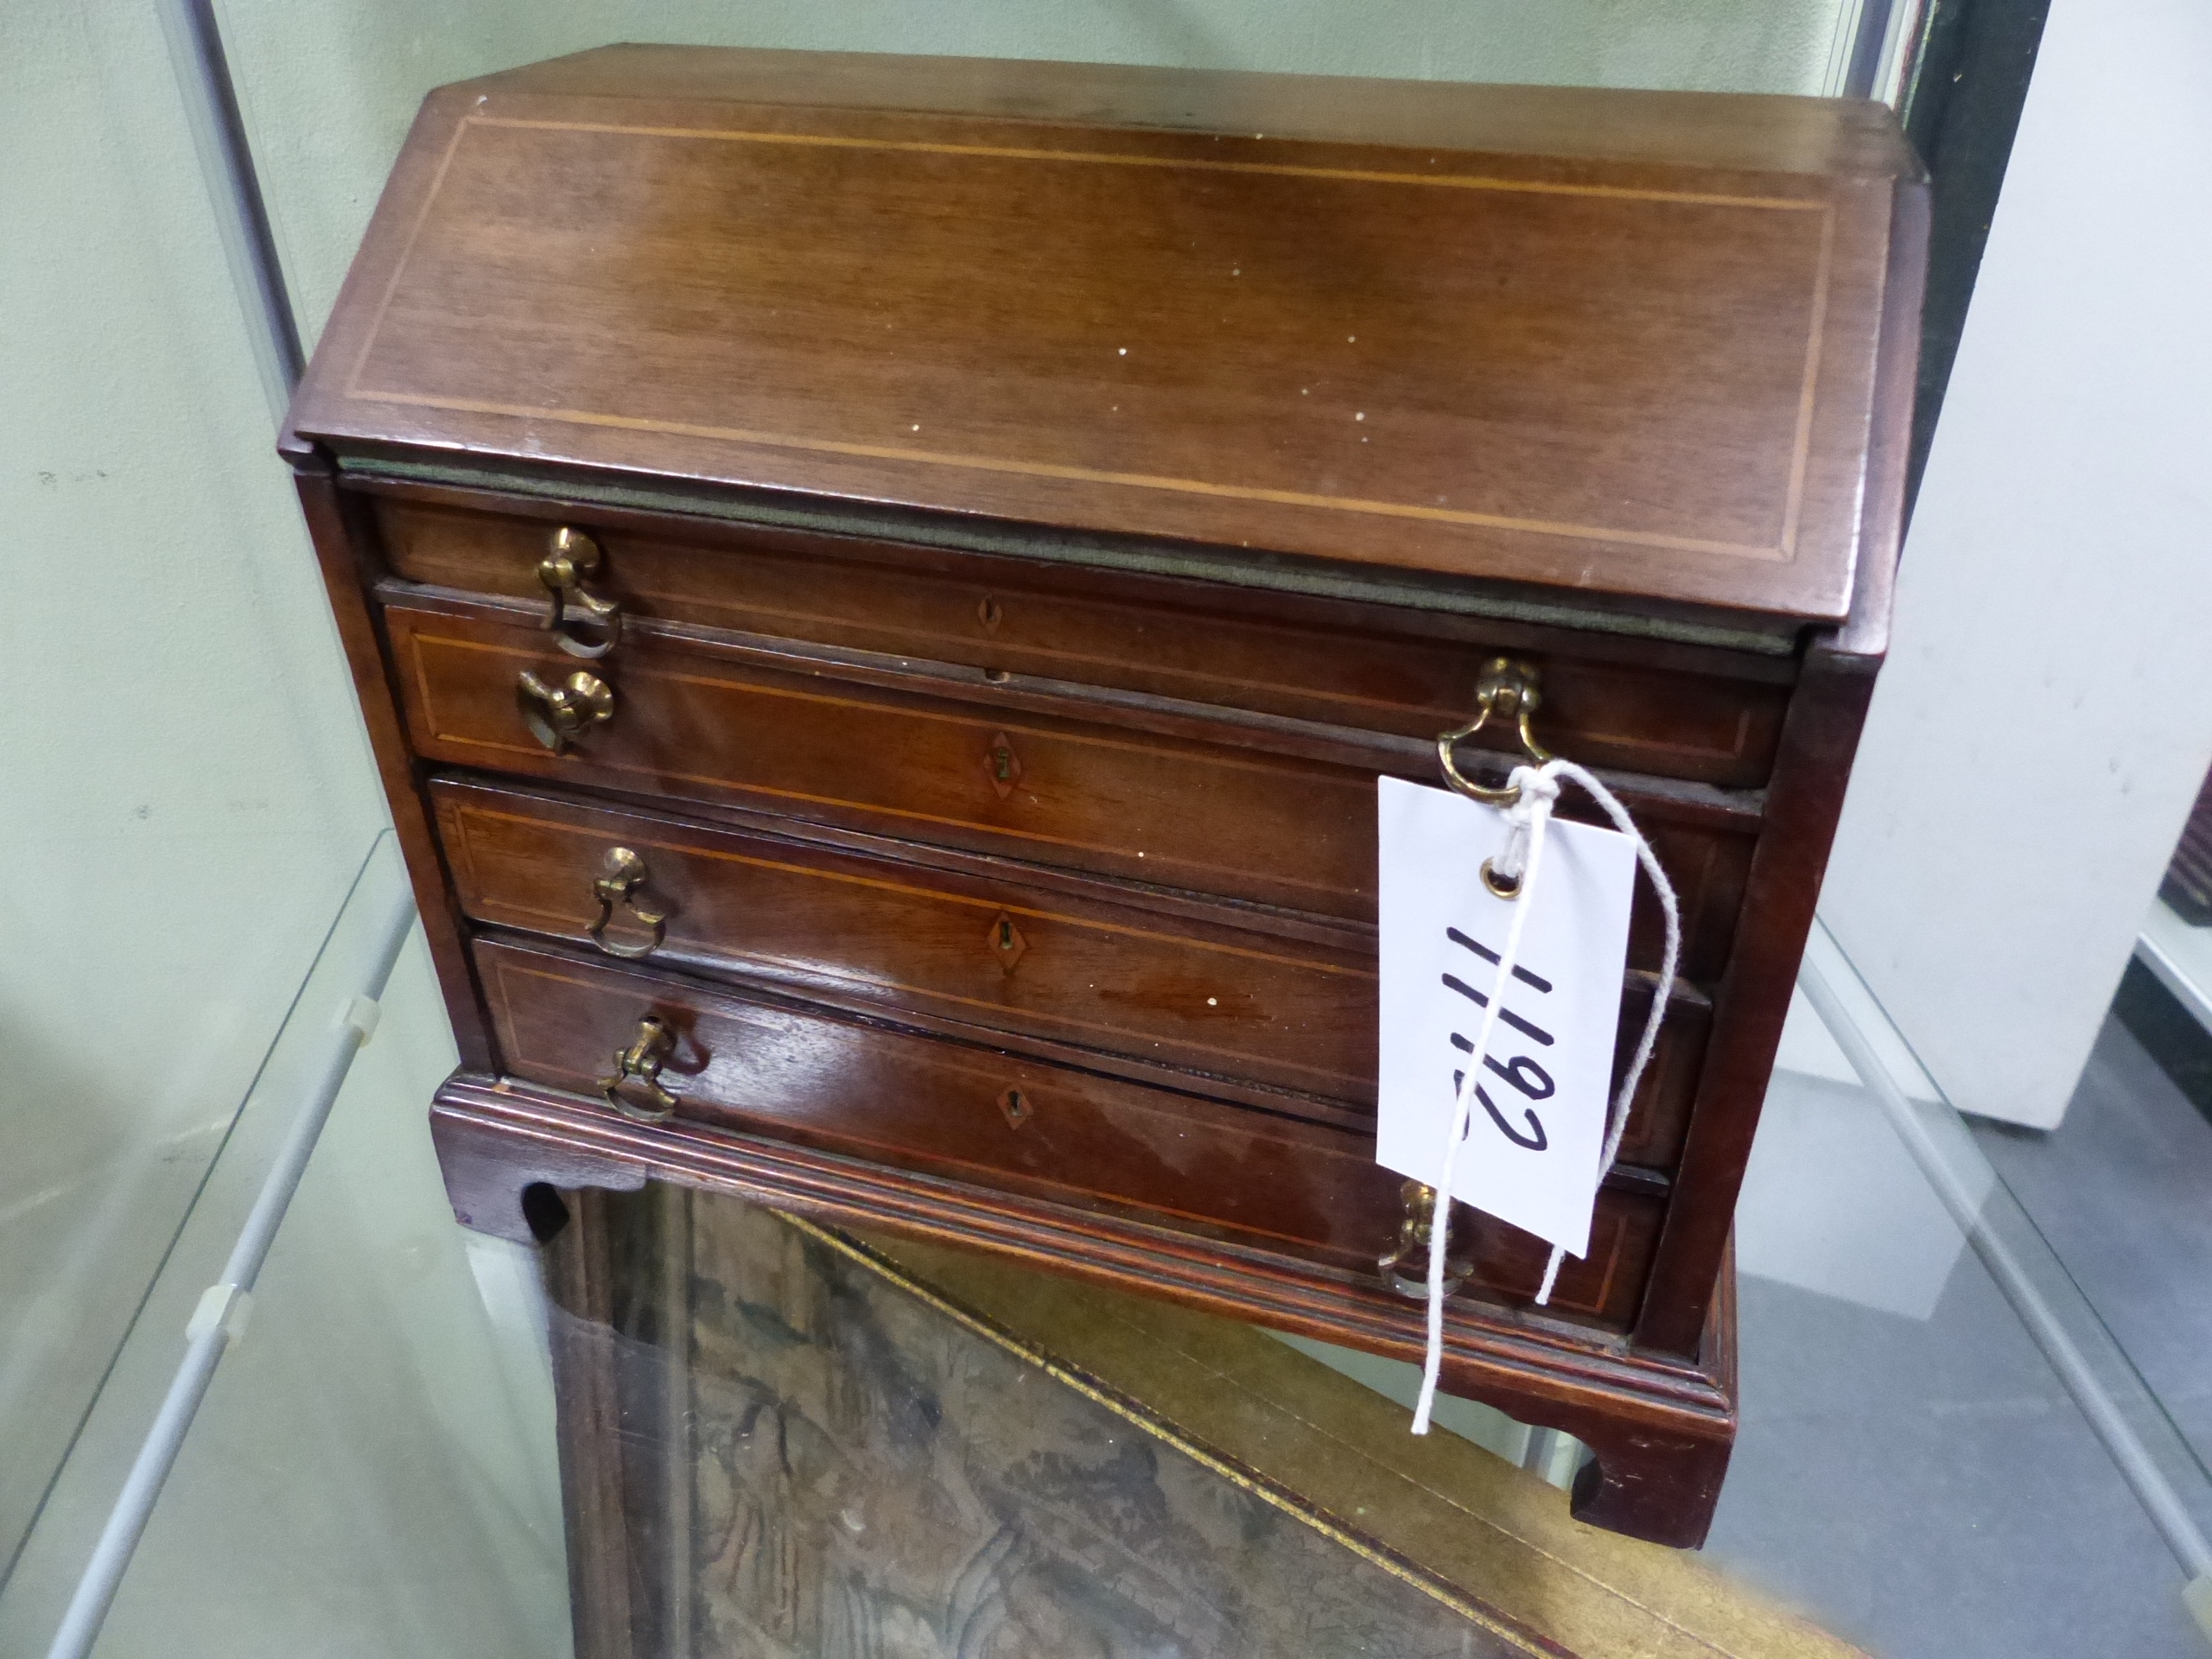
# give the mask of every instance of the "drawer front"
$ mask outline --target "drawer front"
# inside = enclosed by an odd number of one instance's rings
[[[811,821],[1235,899],[1371,923],[1376,811],[1373,772],[1222,744],[1200,742],[760,667],[655,642],[625,642],[620,662],[594,664],[616,690],[613,716],[557,756],[531,738],[518,708],[515,684],[524,670],[556,682],[576,669],[532,629],[454,607],[394,603],[385,612],[417,751],[435,760],[681,799],[727,802]],[[1726,961],[1753,837],[1747,832],[1646,816],[1644,828],[1684,899],[1684,974],[1699,981],[1716,976]],[[1656,905],[1641,893],[1631,927],[1630,963],[1656,968],[1662,935]]]
[[[927,864],[765,832],[711,827],[477,783],[442,779],[431,790],[461,905],[473,919],[585,943],[601,911],[592,889],[618,846],[639,855],[647,871],[639,902],[666,916],[662,943],[619,908],[603,936],[612,946],[694,972],[741,976],[792,992],[919,1013],[1228,1079],[1249,1079],[1341,1103],[1328,1118],[1357,1124],[1374,1109],[1377,1020],[1371,950],[1296,943],[1234,927],[1147,911],[1105,884],[1045,883],[987,860]],[[1703,1057],[1707,1010],[1685,1001],[1671,1014],[1634,1106],[1622,1154],[1628,1162],[1669,1167],[1678,1152]],[[1649,988],[1635,987],[1625,1001],[1616,1065],[1624,1071],[1649,1007]],[[1277,1109],[1300,1111],[1296,1097],[1275,1101]]]
[[[1789,689],[1785,678],[1745,678],[1695,669],[1735,661],[1712,652],[1674,648],[1684,668],[1601,659],[1550,646],[1557,632],[1349,605],[1328,622],[1257,618],[1252,594],[1166,578],[1141,578],[801,532],[732,530],[692,540],[584,523],[604,554],[592,587],[635,615],[1137,691],[1409,736],[1429,737],[1468,721],[1479,664],[1503,649],[1535,658],[1545,675],[1541,727],[1549,745],[1588,764],[1726,785],[1757,786],[1768,776]],[[390,564],[410,581],[543,601],[536,572],[556,521],[383,501],[378,513]],[[1762,661],[1743,670],[1786,677],[1786,666]]]
[[[877,1163],[1138,1216],[1171,1228],[1271,1249],[1370,1279],[1397,1234],[1399,1178],[1373,1164],[1371,1138],[804,1009],[752,1001],[652,976],[510,945],[480,941],[475,955],[506,1069],[516,1077],[589,1097],[647,1014],[663,1020],[679,1035],[664,1080],[677,1095],[683,1120],[796,1141]],[[1589,1259],[1565,1263],[1553,1305],[1624,1327],[1635,1313],[1664,1209],[1660,1199],[1610,1190],[1600,1198]],[[1540,1241],[1485,1218],[1474,1223],[1478,1279],[1491,1290],[1516,1297],[1534,1293],[1547,1253]]]
[[[613,847],[629,847],[644,859],[651,906],[669,915],[655,962],[766,981],[795,993],[827,990],[986,1027],[1021,1030],[1049,1039],[1372,1105],[1376,1044],[1373,964],[1364,953],[1305,944],[1226,927],[1206,930],[1121,904],[1022,880],[1018,873],[972,875],[808,843],[788,836],[706,829],[656,817],[566,804],[487,787],[442,781],[432,791],[462,906],[474,919],[585,941],[600,909],[591,890]],[[634,919],[618,917],[605,936],[620,950],[651,944]]]

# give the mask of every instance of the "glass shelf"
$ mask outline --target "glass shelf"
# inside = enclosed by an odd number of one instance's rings
[[[2102,1269],[2173,1244],[2157,1205],[2123,1206],[2094,1177],[2132,1175],[2112,1143],[2161,1133],[2173,1191],[2199,1192],[2212,1167],[2212,1125],[2158,1097],[2114,1026],[2061,1135],[2033,1138],[1970,1126],[1909,1077],[1891,1107],[1865,1086],[1799,1070],[1777,1075],[1738,1217],[1743,1429],[1709,1546],[1677,1555],[1577,1527],[1495,1413],[1444,1413],[1452,1442],[1406,1437],[1400,1405],[1412,1368],[1295,1350],[1224,1322],[896,1240],[855,1241],[842,1272],[872,1249],[916,1343],[986,1327],[1045,1367],[1001,1366],[943,1394],[942,1457],[1004,1460],[992,1414],[1037,1411],[1020,1389],[1071,1389],[1064,1417],[1104,1384],[1164,1449],[1229,1447],[1227,1464],[1178,1478],[1231,1495],[1250,1479],[1351,1525],[1314,1527],[1293,1554],[1357,1629],[1494,1618],[1559,1641],[1649,1617],[1731,1654],[1866,1651],[1885,1659],[2071,1658],[2083,1643],[2149,1659],[2206,1651],[2182,1597],[2185,1574],[2141,1491],[2145,1469],[2197,1528],[2212,1521],[2204,1401],[2184,1332],[2212,1314],[2200,1274],[2133,1273],[2117,1304]],[[571,1639],[546,1308],[532,1252],[462,1232],[447,1212],[421,1109],[448,1056],[407,1033],[437,1029],[435,995],[417,952],[395,977],[385,1019],[347,1083],[257,1293],[251,1324],[219,1371],[95,1650],[103,1656],[557,1654]],[[63,1465],[0,1600],[0,1651],[41,1652],[183,1344],[184,1319],[215,1273],[289,1113],[295,1052],[342,1003],[375,889],[400,878],[381,842],[332,927]],[[779,1373],[758,1323],[640,1318],[628,1309],[553,1313],[553,1331],[687,1377],[680,1407],[626,1421],[626,1454],[691,1458]],[[702,1197],[681,1200],[691,1228],[742,1235],[745,1205]],[[1829,944],[1811,957],[1858,1021],[1878,1018]],[[795,1550],[836,1514],[800,1503],[784,1517]],[[1428,1602],[1373,1576],[1371,1557],[1409,1564]],[[665,1254],[642,1252],[632,1274],[640,1297],[671,1272]],[[722,1516],[706,1484],[683,1512]],[[830,1330],[823,1364],[850,1349]]]
[[[354,1061],[260,1277],[245,1325],[219,1365],[112,1606],[96,1653],[111,1655],[546,1655],[567,1647],[567,1584],[538,1293],[530,1255],[454,1225],[426,1132],[425,1102],[454,1059],[419,930],[402,953],[372,1038]],[[204,1288],[215,1282],[298,1109],[330,1030],[360,990],[379,922],[406,887],[389,831],[378,837],[342,902],[322,916],[321,947],[296,985],[269,992],[275,1034],[149,1277],[130,1293],[132,1318],[88,1405],[66,1397],[67,1374],[44,1379],[79,1419],[0,1592],[0,1653],[43,1654],[186,1347],[186,1325]]]

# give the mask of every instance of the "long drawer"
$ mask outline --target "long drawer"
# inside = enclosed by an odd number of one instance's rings
[[[834,845],[778,828],[715,826],[477,781],[443,778],[430,789],[461,903],[472,919],[591,944],[595,924],[605,950],[863,1006],[906,1011],[1197,1074],[1187,1084],[1249,1100],[1243,1079],[1297,1093],[1265,1102],[1280,1109],[1358,1125],[1372,1118],[1377,1027],[1371,937],[1348,926],[1334,946],[1237,928],[1233,910],[1198,918],[1146,906],[1142,892],[954,854],[927,858],[894,844]],[[1634,1104],[1622,1154],[1628,1163],[1669,1168],[1678,1155],[1704,1053],[1708,1010],[1690,995],[1677,999]],[[1649,986],[1637,982],[1626,999],[1615,1065],[1624,1071],[1649,1008]],[[635,871],[635,891],[601,904],[594,887],[619,868]],[[662,917],[657,934],[640,915]]]
[[[575,523],[601,550],[588,586],[630,616],[658,619],[1126,690],[1422,738],[1465,722],[1480,664],[1502,649],[1536,656],[1544,674],[1543,724],[1562,749],[1588,764],[1727,785],[1758,786],[1768,776],[1789,690],[1790,660],[1687,646],[1656,646],[1413,609],[1311,601],[1164,576],[1129,575],[1042,561],[952,552],[856,537],[754,527],[611,525],[382,499],[376,511],[386,556],[394,570],[416,582],[546,602],[537,572],[556,529]]]
[[[758,652],[653,639],[625,640],[619,662],[594,665],[613,689],[613,715],[559,754],[531,738],[517,702],[518,679],[527,671],[550,683],[578,671],[534,628],[465,602],[408,596],[385,612],[416,751],[432,760],[683,800],[733,803],[811,821],[1267,906],[1371,923],[1376,855],[1375,770],[1236,745],[1233,728],[1217,743],[1103,723],[1112,709],[1067,700],[1070,715],[979,704],[938,694],[761,663]],[[1683,899],[1683,974],[1708,982],[1726,965],[1758,820],[1709,807],[1672,817],[1664,804],[1643,812],[1643,827]],[[1630,944],[1632,966],[1656,969],[1662,950],[1658,909],[1640,882]]]
[[[657,1016],[676,1033],[675,1052],[664,1074],[685,1121],[785,1139],[883,1164],[1139,1217],[1166,1227],[1281,1252],[1367,1279],[1398,1236],[1400,1179],[1373,1163],[1371,1138],[800,1007],[718,993],[648,972],[598,965],[553,952],[481,940],[474,950],[505,1069],[521,1080],[593,1096],[645,1016]],[[1665,1209],[1660,1198],[1611,1189],[1600,1194],[1589,1257],[1566,1263],[1551,1305],[1624,1328],[1634,1316]],[[1487,1218],[1471,1220],[1478,1286],[1509,1297],[1532,1294],[1547,1255],[1541,1242]]]

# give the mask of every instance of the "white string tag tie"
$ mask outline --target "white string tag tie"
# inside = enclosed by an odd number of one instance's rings
[[[1439,1196],[1428,1230],[1426,1362],[1412,1432],[1427,1433],[1441,1366],[1451,1194],[1554,1243],[1535,1302],[1548,1304],[1566,1254],[1586,1255],[1597,1191],[1617,1159],[1631,1101],[1650,1058],[1675,982],[1680,955],[1680,904],[1650,846],[1612,792],[1581,766],[1557,758],[1512,770],[1513,802],[1501,809],[1389,778],[1381,780],[1383,1051],[1377,1160],[1432,1186]],[[1609,1090],[1635,868],[1642,866],[1662,905],[1666,941],[1651,1008],[1618,1090]],[[1583,789],[1612,822],[1616,835],[1553,817],[1563,780]],[[1470,902],[1494,924],[1503,902],[1503,936],[1484,939],[1484,925],[1451,924]],[[1490,899],[1465,900],[1470,842],[1475,843]],[[1461,1158],[1478,1106],[1485,1128],[1463,1174]],[[1448,1033],[1451,1085],[1441,1081],[1433,1043]],[[1482,1009],[1471,1037],[1462,1014]]]

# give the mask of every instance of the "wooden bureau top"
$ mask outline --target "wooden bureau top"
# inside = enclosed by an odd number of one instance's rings
[[[726,488],[1832,621],[1886,609],[1916,323],[1923,193],[1916,165],[1878,105],[1810,99],[1402,83],[1004,61],[615,47],[435,92],[424,105],[294,407],[293,431],[345,455],[482,466],[564,466],[683,489]]]

